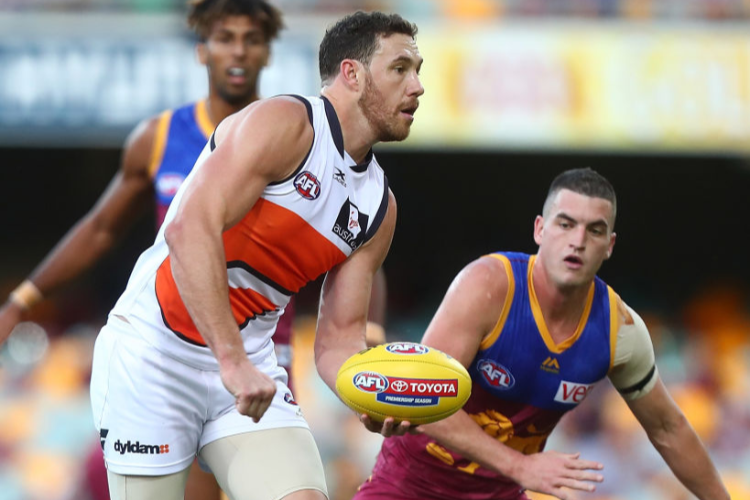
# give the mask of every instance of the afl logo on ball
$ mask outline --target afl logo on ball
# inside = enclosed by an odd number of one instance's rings
[[[419,344],[415,343],[403,342],[398,342],[386,345],[386,351],[397,354],[412,355],[426,354],[429,350],[426,346]]]
[[[380,393],[388,389],[389,383],[387,378],[380,374],[372,372],[360,372],[354,376],[353,381],[355,387],[363,392],[374,393]]]
[[[294,181],[294,185],[298,193],[304,198],[310,200],[314,200],[319,197],[321,189],[320,183],[315,175],[307,171],[304,171],[297,175]]]
[[[508,369],[498,363],[491,360],[484,359],[478,362],[477,369],[482,375],[485,381],[490,387],[502,390],[506,390],[512,388],[515,383],[514,377]]]

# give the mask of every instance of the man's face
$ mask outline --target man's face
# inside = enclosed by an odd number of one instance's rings
[[[422,61],[414,39],[404,34],[395,34],[385,38],[380,38],[379,47],[365,72],[365,86],[359,101],[359,105],[364,115],[375,132],[379,141],[402,141],[408,136],[415,112],[419,104],[417,99],[425,92],[418,77]]]
[[[613,206],[609,201],[601,198],[585,196],[565,189],[558,191],[547,207],[546,213],[536,218],[534,236],[539,248],[539,255],[548,275],[554,283],[561,287],[580,286],[591,282],[604,261],[610,257],[614,246],[616,236],[613,232],[614,219]]]
[[[248,16],[240,15],[223,17],[215,22],[205,42],[198,45],[199,61],[208,68],[210,88],[229,104],[236,105],[246,103],[249,99],[257,98],[257,89],[259,73],[267,63],[269,55],[269,45],[265,38],[260,23]]]

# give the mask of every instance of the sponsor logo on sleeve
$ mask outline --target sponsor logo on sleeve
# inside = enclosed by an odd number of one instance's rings
[[[429,352],[429,348],[421,344],[406,342],[398,342],[387,345],[386,350],[391,353],[407,355],[420,355]]]
[[[507,390],[512,388],[516,382],[510,371],[502,365],[492,360],[484,359],[479,361],[477,367],[485,382],[490,388],[502,390]]]
[[[595,384],[582,384],[562,380],[560,383],[554,400],[561,403],[570,404],[578,404],[583,401],[593,388]]]

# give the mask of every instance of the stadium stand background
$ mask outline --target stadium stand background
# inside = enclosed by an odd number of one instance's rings
[[[535,250],[530,233],[550,179],[564,168],[591,166],[611,179],[619,193],[618,241],[614,257],[600,273],[645,318],[651,330],[662,376],[709,448],[735,498],[750,498],[750,271],[745,246],[750,186],[750,0],[386,1],[286,0],[277,2],[290,20],[261,84],[264,96],[284,92],[317,93],[315,45],[329,20],[357,8],[394,10],[419,23],[426,91],[411,137],[404,145],[379,147],[378,154],[399,201],[400,220],[385,268],[389,278],[388,339],[418,340],[455,272],[478,255],[501,249]],[[95,200],[116,170],[123,137],[138,119],[202,95],[205,86],[203,69],[192,60],[192,41],[183,30],[180,0],[0,0],[0,226],[3,230],[0,289],[6,295]],[[86,388],[93,341],[140,251],[153,239],[153,221],[146,219],[134,230],[123,246],[74,288],[45,302],[0,351],[0,500],[86,500],[83,458],[95,439]],[[690,498],[671,477],[606,381],[556,432],[548,446],[606,462],[605,481],[597,494],[576,497],[593,500],[681,500]],[[334,500],[345,500],[368,472],[379,444],[379,437],[365,433],[316,376],[310,355],[317,291],[314,284],[302,292],[296,328],[298,395],[324,456]]]

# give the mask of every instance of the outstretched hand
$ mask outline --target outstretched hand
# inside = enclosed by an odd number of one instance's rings
[[[12,332],[16,325],[20,323],[22,319],[23,310],[18,305],[11,301],[8,301],[0,307],[0,346],[2,346]]]
[[[552,495],[562,500],[570,500],[574,498],[572,492],[566,490],[578,490],[590,492],[596,491],[594,483],[603,481],[602,475],[591,470],[603,470],[603,465],[597,462],[579,459],[581,453],[571,454],[565,454],[554,451],[548,451],[525,456],[523,462],[518,464],[513,478],[524,488],[536,492]]]
[[[236,399],[235,405],[239,413],[251,417],[255,422],[259,421],[271,404],[277,389],[276,384],[273,379],[256,368],[250,361],[228,366],[222,366],[220,372],[222,381],[225,387]]]
[[[403,421],[399,423],[392,417],[388,417],[382,422],[375,421],[365,414],[361,414],[359,417],[361,422],[369,431],[383,435],[384,437],[401,436],[409,432],[413,433],[417,426],[411,426],[410,421]]]

